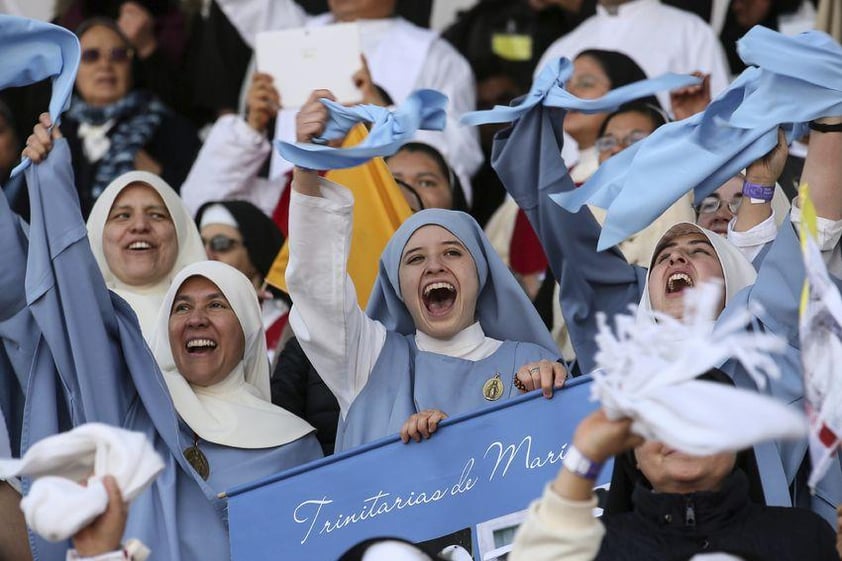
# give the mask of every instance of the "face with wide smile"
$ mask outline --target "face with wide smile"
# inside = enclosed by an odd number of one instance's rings
[[[714,279],[724,281],[724,276],[719,258],[707,237],[695,228],[688,227],[686,231],[680,232],[665,243],[660,244],[649,272],[649,296],[652,309],[664,313],[677,319],[682,319],[684,311],[684,292],[700,283]],[[724,295],[717,315],[724,306]]]
[[[715,491],[719,489],[723,480],[733,470],[736,460],[736,453],[728,452],[706,456],[693,456],[679,452],[661,443],[653,441],[647,441],[634,451],[638,467],[650,483],[654,491],[661,493],[678,493],[683,494],[700,491]]]
[[[445,228],[435,225],[428,225],[418,229],[409,239],[403,251],[399,269],[400,289],[405,304],[414,321],[416,329],[430,336],[441,339],[449,339],[475,322],[475,314],[479,288],[477,268],[471,255],[459,239]]]
[[[109,212],[103,231],[103,250],[108,267],[117,278],[129,286],[142,287],[157,284],[169,274],[175,264],[178,252],[178,243],[175,227],[168,209],[160,196],[154,189],[143,183],[133,183],[122,190],[115,200]]]
[[[211,386],[223,381],[244,357],[245,337],[241,324],[230,304],[216,284],[203,276],[194,276],[187,279],[177,291],[171,310],[168,325],[170,345],[176,366],[180,374],[190,383],[197,386]]]

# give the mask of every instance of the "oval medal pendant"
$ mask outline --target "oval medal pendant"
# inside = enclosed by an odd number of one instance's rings
[[[184,457],[202,478],[203,480],[207,480],[209,478],[210,470],[208,459],[195,443],[194,445],[187,448],[183,451]]]
[[[482,392],[485,399],[489,401],[495,401],[501,398],[503,394],[504,386],[499,371],[494,377],[487,380],[483,385]]]

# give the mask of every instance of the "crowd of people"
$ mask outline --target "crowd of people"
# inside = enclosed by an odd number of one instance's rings
[[[658,138],[671,124],[698,119],[744,67],[734,43],[755,24],[771,27],[797,4],[773,0],[480,0],[440,35],[428,28],[431,3],[396,0],[209,0],[56,1],[55,22],[77,36],[81,52],[72,99],[61,117],[48,115],[50,81],[0,90],[0,238],[5,259],[0,281],[0,456],[22,457],[36,441],[93,421],[143,433],[163,460],[163,472],[131,503],[124,503],[118,480],[106,475],[107,509],[74,533],[72,542],[50,543],[28,528],[18,505],[30,481],[0,481],[0,559],[142,560],[147,554],[125,546],[129,537],[145,544],[154,560],[230,560],[225,490],[396,433],[408,445],[434,437],[440,422],[536,390],[549,399],[572,376],[588,376],[597,366],[599,320],[638,307],[638,321],[655,323],[659,314],[683,321],[687,293],[712,280],[725,288],[710,325],[749,308],[755,330],[786,338],[780,378],[759,389],[736,360],[725,360],[705,377],[769,395],[803,409],[798,307],[805,277],[798,234],[803,219],[797,186],[808,182],[816,207],[819,247],[835,284],[842,287],[842,91],[842,60],[827,65],[832,103],[806,124],[780,120],[776,144],[700,200],[692,195],[698,178],[671,178],[687,192],[643,229],[602,252],[596,246],[611,213],[592,204],[572,213],[555,200],[586,186],[622,151]],[[600,409],[580,422],[559,475],[532,506],[513,546],[510,559],[686,559],[716,551],[741,559],[840,559],[842,550],[842,470],[837,457],[814,492],[805,491],[811,461],[805,442],[777,444],[776,458],[787,484],[765,479],[764,460],[749,450],[693,457],[635,433],[632,420],[611,418]],[[408,218],[393,231],[379,259],[371,293],[361,298],[350,265],[355,197],[325,172],[285,160],[273,147],[278,141],[317,145],[330,125],[332,92],[316,88],[301,107],[287,106],[272,77],[251,63],[258,32],[357,21],[362,58],[352,77],[361,103],[393,108],[419,89],[435,89],[448,97],[444,131],[422,131],[383,159]],[[539,103],[508,126],[460,124],[464,113],[528,101],[543,70],[563,57],[571,62],[562,89],[586,104],[668,72],[695,77],[685,87],[622,99],[609,111],[571,110]],[[352,544],[342,560],[431,559],[437,555],[395,538]],[[594,519],[593,483],[608,458],[616,458],[606,515]],[[842,40],[842,10],[822,0],[816,24]],[[276,256],[288,251],[284,283],[271,283]],[[792,507],[766,506],[769,496],[784,496]],[[11,173],[21,159],[32,163],[25,173]]]

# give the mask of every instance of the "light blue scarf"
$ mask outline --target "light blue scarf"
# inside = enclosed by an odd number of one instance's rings
[[[496,106],[489,110],[469,112],[461,117],[460,122],[467,125],[478,125],[511,122],[519,118],[538,104],[588,113],[595,113],[613,111],[627,102],[648,96],[663,90],[669,90],[697,84],[702,80],[693,76],[667,73],[655,78],[635,82],[613,89],[603,96],[595,99],[580,99],[564,89],[565,84],[573,73],[573,63],[564,57],[550,62],[543,68],[527,94],[514,106]]]
[[[343,169],[360,165],[375,157],[385,157],[393,154],[419,130],[443,130],[445,126],[447,97],[434,90],[416,90],[394,111],[375,105],[361,105],[347,107],[327,99],[320,100],[329,110],[329,119],[325,132],[314,140],[313,144],[276,141],[275,146],[279,154],[285,159],[300,167],[317,170]],[[367,137],[357,146],[342,149],[326,146],[327,141],[343,138],[353,126],[360,122],[369,122],[373,125]]]
[[[586,203],[608,209],[598,247],[599,251],[614,246],[649,224],[688,191],[693,190],[696,201],[701,200],[738,172],[766,154],[777,144],[777,127],[783,127],[789,142],[804,135],[808,121],[824,116],[842,114],[842,47],[826,34],[812,31],[791,38],[757,25],[738,44],[738,50],[745,63],[757,66],[749,68],[703,112],[685,120],[662,126],[647,138],[606,161],[586,184],[576,191],[554,195],[552,199],[568,210],[576,212]]]
[[[53,123],[58,123],[61,113],[68,107],[80,59],[80,46],[77,37],[71,32],[61,27],[35,20],[14,16],[0,15],[0,51],[3,61],[0,65],[0,89],[30,85],[50,77],[52,78],[52,92],[49,108],[50,117]],[[29,166],[31,161],[25,157],[10,173],[14,177]]]

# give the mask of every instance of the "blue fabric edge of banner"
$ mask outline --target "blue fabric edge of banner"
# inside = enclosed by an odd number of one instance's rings
[[[352,449],[301,465],[255,481],[237,486],[225,492],[226,497],[231,498],[245,493],[260,487],[287,479],[309,470],[316,469],[374,449],[400,441],[400,436],[396,434],[382,438]],[[534,399],[545,399],[541,390],[534,390],[528,393],[492,406],[473,411],[462,415],[446,419],[439,424],[440,428],[456,424]],[[583,375],[566,381],[564,387],[557,391],[563,391],[592,381],[592,377],[588,375]]]

